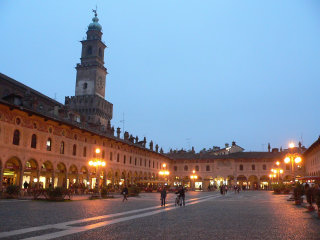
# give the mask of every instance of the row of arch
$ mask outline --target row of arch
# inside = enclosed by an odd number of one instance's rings
[[[34,184],[38,182],[45,188],[50,186],[59,186],[68,187],[75,183],[84,184],[92,188],[95,186],[96,181],[100,181],[100,184],[109,184],[113,185],[126,184],[149,183],[150,182],[159,180],[158,174],[153,172],[131,171],[110,168],[104,169],[98,169],[94,167],[81,166],[81,167],[71,164],[68,168],[65,163],[61,162],[54,164],[50,161],[47,161],[40,163],[34,159],[30,159],[23,164],[21,160],[16,157],[12,157],[3,163],[0,159],[0,185],[4,185],[4,186],[12,184],[19,185],[21,188],[26,181],[29,184]]]

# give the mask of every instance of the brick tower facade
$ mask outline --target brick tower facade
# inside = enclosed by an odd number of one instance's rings
[[[65,105],[70,107],[70,109],[78,112],[85,117],[87,122],[94,124],[107,126],[112,118],[113,112],[113,105],[109,102],[105,100],[106,80],[107,70],[104,66],[104,51],[106,46],[102,41],[102,28],[98,21],[99,21],[96,10],[93,10],[95,15],[88,27],[87,36],[85,40],[81,41],[82,46],[81,63],[76,65],[77,74],[76,79],[75,96],[65,98]]]

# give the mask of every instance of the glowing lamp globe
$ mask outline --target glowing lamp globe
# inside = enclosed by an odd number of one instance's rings
[[[302,161],[301,157],[296,157],[295,159],[295,163],[300,163]]]
[[[288,157],[287,156],[284,160],[285,163],[289,163],[290,162],[290,158]]]

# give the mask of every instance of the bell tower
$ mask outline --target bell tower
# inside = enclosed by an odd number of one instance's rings
[[[96,10],[93,10],[95,15],[92,19],[92,23],[88,27],[86,40],[81,41],[82,47],[81,59],[81,63],[76,66],[77,73],[76,82],[75,96],[88,95],[97,95],[103,98],[105,97],[105,91],[107,70],[104,66],[104,52],[106,45],[101,41],[102,35],[102,28],[98,21],[99,21]]]
[[[105,100],[106,80],[107,70],[104,66],[104,51],[106,46],[102,41],[102,29],[97,16],[97,10],[93,10],[94,15],[86,33],[86,39],[81,41],[82,47],[80,62],[76,67],[77,74],[76,79],[75,96],[65,98],[65,105],[76,111],[82,115],[88,123],[105,126],[110,125],[110,120],[112,119],[113,111],[113,105],[109,102]]]

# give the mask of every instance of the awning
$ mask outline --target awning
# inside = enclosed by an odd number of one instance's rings
[[[319,180],[320,182],[320,176],[306,176],[297,178],[299,180]]]

